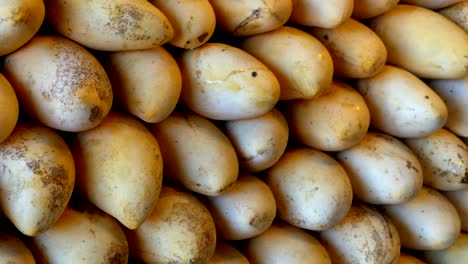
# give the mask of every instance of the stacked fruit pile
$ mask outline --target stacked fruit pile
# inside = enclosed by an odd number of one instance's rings
[[[468,113],[468,0],[338,0],[334,1],[314,0],[184,0],[180,1],[144,0],[0,0],[0,54],[2,61],[0,80],[0,204],[3,224],[0,233],[0,263],[8,263],[306,263],[468,263]]]

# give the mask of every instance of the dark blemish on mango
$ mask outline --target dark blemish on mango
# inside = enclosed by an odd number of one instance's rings
[[[26,163],[27,167],[33,171],[34,173],[38,173],[37,172],[39,169],[39,161],[35,160],[36,161],[31,161]]]
[[[235,33],[239,31],[248,24],[253,21],[261,17],[262,13],[262,8],[257,8],[252,11],[251,15],[250,15],[242,21],[234,28],[233,33]]]
[[[240,158],[243,162],[247,162],[254,159],[256,157],[253,155],[249,155],[245,157],[240,157]]]
[[[140,26],[140,22],[143,18],[143,14],[135,7],[129,4],[125,5],[118,5],[115,9],[115,15],[110,18],[106,25],[114,34],[122,37],[127,40],[133,39],[134,40],[142,40],[149,39],[149,36],[145,35],[138,34],[137,30]]]
[[[465,174],[463,178],[461,179],[460,183],[464,184],[468,184],[468,168],[465,169]]]
[[[201,74],[202,74],[201,70],[196,70],[195,73],[197,79],[200,79],[201,78]]]
[[[12,25],[27,24],[30,22],[32,15],[32,13],[30,9],[24,8],[19,7],[19,8],[12,9],[10,15],[9,20],[14,24]],[[2,20],[1,22],[5,21],[3,20]],[[7,21],[8,21],[8,19],[5,20]]]
[[[256,77],[257,76],[257,72],[255,71],[254,71],[251,73],[252,77]]]
[[[108,78],[103,69],[99,68],[99,64],[92,55],[88,54],[83,48],[68,43],[63,40],[54,38],[51,42],[55,53],[54,58],[54,63],[56,66],[55,79],[51,86],[49,94],[56,99],[62,104],[66,106],[73,105],[79,97],[78,94],[82,93],[82,89],[88,90],[93,87],[101,100],[110,102],[112,99],[112,91]]]
[[[259,228],[263,228],[267,223],[268,225],[273,218],[272,217],[272,216],[266,213],[264,214],[255,216],[249,220],[249,225]]]
[[[249,225],[254,226],[255,226],[259,223],[260,219],[259,221],[260,217],[258,216],[254,216],[256,217],[251,218],[249,222]]]
[[[394,239],[393,234],[391,227],[392,223],[391,220],[384,216],[383,215],[384,222],[385,220],[386,225],[385,225],[388,237],[389,237],[391,241],[392,240]]]
[[[101,114],[101,111],[99,106],[95,106],[91,109],[90,114],[88,120],[92,123],[93,123],[97,120],[98,120]]]
[[[234,182],[231,183],[226,186],[222,188],[218,189],[216,193],[222,193],[229,189],[236,183]]]
[[[63,186],[65,185],[68,177],[64,167],[62,166],[56,166],[58,167],[53,167],[49,168],[48,173],[47,173],[41,177],[41,180],[45,186],[52,184]]]
[[[324,35],[323,37],[325,40],[329,40],[329,39],[328,35]]]
[[[416,171],[418,173],[419,171],[412,163],[411,161],[406,161],[406,166],[408,169],[412,169]]]
[[[128,262],[129,254],[128,249],[123,245],[118,244],[114,242],[112,242],[109,248],[105,254],[103,263],[116,264],[123,264]]]
[[[43,92],[42,90],[41,95],[45,101],[51,101],[51,95],[48,93],[44,91]]]
[[[463,177],[460,182],[460,183],[464,184],[468,184],[468,175],[467,177]]]
[[[444,178],[450,175],[450,173],[446,171],[443,171],[439,169],[434,168],[436,169],[433,169],[433,174],[437,175],[442,178]],[[450,182],[451,182],[449,178],[447,181]]]
[[[132,6],[125,6],[121,9],[120,7],[119,10],[119,11],[123,12],[127,12],[126,13],[129,17],[135,21],[138,21],[142,19],[143,18],[143,14],[141,13]]]
[[[267,149],[260,149],[256,151],[258,155],[261,155],[268,151]]]
[[[206,32],[197,37],[198,42],[201,43],[208,37],[209,33]]]
[[[28,146],[24,144],[15,144],[15,142],[19,139],[11,135],[15,135],[13,134],[12,134],[6,139],[2,142],[2,146],[0,146],[0,157],[5,157],[9,159],[16,160],[24,159],[26,156],[27,151],[28,153]]]
[[[198,120],[196,120],[189,115],[191,114],[182,114],[183,119],[185,120],[188,126],[192,129],[198,129],[200,127],[197,121]]]
[[[50,211],[50,218],[59,217],[67,202],[71,194],[71,187],[68,183],[68,175],[63,165],[55,166],[48,167],[43,161],[38,161],[40,165],[35,173],[39,176],[43,184],[43,187],[48,189],[50,193],[51,199],[48,208]]]

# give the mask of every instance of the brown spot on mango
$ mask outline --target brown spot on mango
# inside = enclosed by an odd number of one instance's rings
[[[92,123],[93,123],[99,119],[100,119],[101,115],[101,110],[99,106],[95,106],[91,108],[89,117],[89,121]]]
[[[200,43],[204,42],[207,37],[208,37],[209,33],[207,32],[204,33],[197,37],[198,42]]]
[[[62,39],[54,39],[53,48],[55,51],[54,62],[56,65],[56,70],[55,74],[56,78],[53,83],[49,94],[59,101],[63,105],[67,106],[75,104],[73,98],[79,98],[86,97],[90,91],[90,87],[94,88],[100,99],[104,101],[111,101],[113,96],[111,87],[103,84],[109,83],[108,78],[104,71],[98,68],[98,63],[88,54],[83,52],[80,47],[71,45]]]
[[[406,166],[408,169],[412,169],[417,173],[419,173],[419,171],[412,163],[412,162],[407,160],[406,162]]]
[[[104,258],[102,263],[105,264],[123,264],[128,262],[129,252],[128,253],[128,248],[123,245],[112,242],[104,256]]]
[[[68,179],[67,174],[64,167],[62,166],[56,166],[58,167],[53,167],[49,168],[49,170],[47,174],[42,176],[41,179],[45,187],[51,184],[62,185],[62,186],[66,185],[67,177]]]
[[[14,25],[23,24],[28,24],[32,16],[30,10],[27,10],[29,9],[19,7],[19,8],[12,9],[11,12],[9,19],[10,20],[12,21]]]

